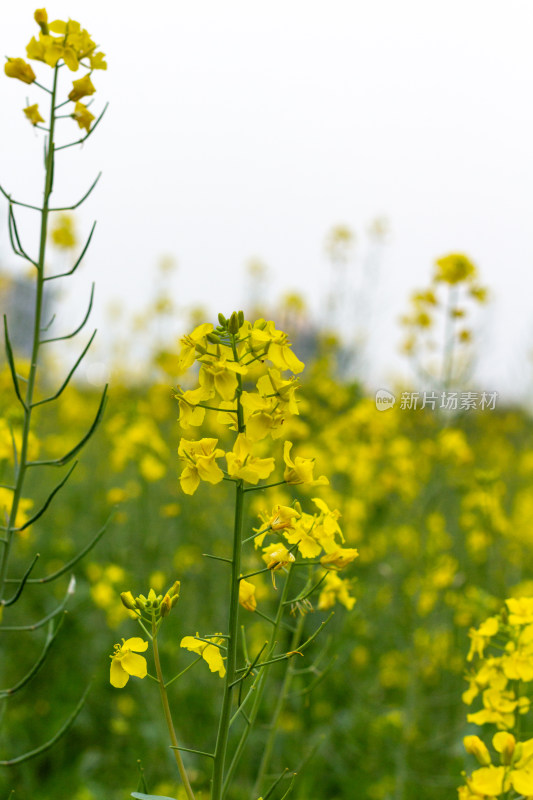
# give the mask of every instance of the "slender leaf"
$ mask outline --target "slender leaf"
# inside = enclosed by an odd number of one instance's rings
[[[43,466],[47,465],[54,466],[63,466],[71,460],[83,447],[93,434],[101,419],[105,406],[108,386],[106,383],[95,418],[90,428],[86,434],[78,443],[78,444],[62,457],[58,459],[28,462],[28,466]]]
[[[20,392],[14,357],[9,336],[8,329],[7,316],[4,314],[4,331],[5,347],[15,392],[17,397],[25,410],[27,411],[27,406]]]

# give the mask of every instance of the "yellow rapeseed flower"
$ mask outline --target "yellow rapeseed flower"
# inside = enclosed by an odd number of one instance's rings
[[[94,94],[96,90],[91,80],[89,75],[85,75],[83,78],[73,81],[73,88],[68,96],[71,101],[78,101],[82,98]]]
[[[36,78],[36,75],[30,65],[21,58],[8,58],[4,68],[5,74],[9,77],[19,79],[25,83],[30,84],[34,82]]]
[[[222,679],[225,675],[226,671],[220,649],[217,645],[221,644],[222,639],[215,637],[211,638],[206,642],[192,636],[187,636],[182,638],[180,645],[181,647],[198,654],[205,660],[209,667],[210,671],[217,672]]]
[[[257,602],[255,595],[256,588],[255,585],[241,578],[239,585],[239,603],[247,610],[253,612],[256,610]]]
[[[33,104],[23,109],[24,113],[31,123],[35,126],[40,122],[44,122],[45,121],[39,113],[38,104]]]
[[[122,638],[122,645],[116,643],[113,655],[111,656],[110,679],[111,684],[117,688],[123,688],[128,681],[130,676],[144,678],[147,673],[147,668],[146,659],[137,653],[146,651],[149,643],[138,637],[133,637],[126,640]]]
[[[84,129],[88,132],[90,131],[90,127],[95,118],[94,116],[88,109],[84,104],[78,101],[76,102],[74,111],[72,116],[75,120],[80,128],[80,129]]]
[[[293,444],[288,440],[284,442],[284,459],[286,466],[284,477],[285,481],[290,484],[305,484],[316,485],[329,483],[328,479],[324,476],[314,479],[313,475],[314,465],[314,459],[307,458],[296,456],[294,460],[291,459],[290,454]]]
[[[237,437],[231,452],[226,453],[226,458],[228,469],[228,473],[231,477],[238,478],[255,485],[261,480],[265,479],[272,473],[275,468],[275,459],[272,457],[262,458],[252,455],[252,444],[242,432]]]

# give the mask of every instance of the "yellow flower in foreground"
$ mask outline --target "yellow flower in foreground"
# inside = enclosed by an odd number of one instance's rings
[[[286,466],[284,477],[285,481],[290,484],[308,484],[312,485],[325,484],[329,483],[328,479],[324,476],[314,479],[313,475],[314,465],[314,459],[304,458],[297,455],[293,461],[289,455],[293,445],[291,441],[285,441],[284,446],[284,459]]]
[[[265,562],[267,567],[271,572],[273,585],[275,589],[275,572],[287,566],[295,561],[295,557],[283,544],[272,544],[263,549],[263,555],[262,557]]]
[[[213,644],[208,643],[192,636],[185,636],[180,643],[181,647],[198,654],[207,662],[209,669],[213,672],[217,672],[222,679],[225,675],[226,671],[220,650],[217,645],[221,644],[222,640],[216,637],[209,639]]]
[[[294,508],[280,505],[276,505],[273,509],[268,523],[271,530],[276,531],[293,527],[296,519],[300,518],[301,514]]]
[[[90,131],[90,127],[95,118],[87,108],[84,104],[78,101],[75,106],[72,116],[78,124],[81,129],[85,129],[88,133]]]
[[[213,438],[206,438],[196,441],[187,440],[182,438],[178,449],[179,457],[185,462],[185,466],[180,476],[180,483],[184,493],[193,495],[202,480],[215,484],[223,480],[224,474],[214,460],[223,456],[225,452],[216,446],[218,440]]]
[[[467,784],[471,792],[490,797],[498,796],[509,789],[509,781],[506,775],[506,769],[502,766],[498,767],[492,765],[486,766],[474,771],[469,779],[467,779]]]
[[[256,611],[257,603],[255,596],[256,587],[251,583],[241,578],[239,585],[239,603],[247,610],[252,612]]]
[[[113,686],[117,688],[123,688],[128,681],[130,676],[144,678],[147,673],[147,668],[146,659],[137,653],[146,651],[149,643],[138,637],[133,637],[126,640],[122,638],[122,645],[116,643],[114,652],[111,657],[110,677],[110,681]]]
[[[39,113],[38,104],[34,104],[26,107],[23,110],[24,113],[29,120],[34,126],[41,122],[45,121]]]
[[[94,94],[96,90],[88,74],[82,78],[74,81],[73,82],[73,88],[68,96],[71,101],[77,101],[86,96]]]
[[[484,742],[476,735],[464,736],[463,742],[466,752],[475,756],[479,763],[485,766],[491,765],[491,760],[489,752]]]
[[[233,477],[241,479],[249,483],[256,485],[260,479],[265,479],[272,473],[275,468],[275,461],[273,457],[262,458],[252,455],[252,444],[242,432],[237,437],[231,452],[226,453],[226,458],[228,469],[228,474]]]
[[[25,83],[30,84],[34,82],[36,78],[34,71],[29,64],[20,58],[8,58],[4,68],[5,74],[9,77],[19,79]]]

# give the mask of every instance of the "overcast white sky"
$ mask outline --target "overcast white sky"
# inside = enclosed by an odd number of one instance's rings
[[[98,219],[97,232],[81,274],[73,285],[80,297],[94,277],[97,284],[96,318],[105,347],[104,309],[115,297],[138,309],[151,293],[157,261],[163,254],[173,254],[179,265],[174,289],[180,306],[201,302],[224,312],[242,304],[244,264],[257,255],[270,267],[270,301],[285,289],[303,289],[312,307],[318,310],[327,284],[323,240],[332,225],[347,224],[364,240],[364,228],[376,215],[387,215],[394,233],[383,255],[377,382],[389,377],[399,336],[396,324],[412,289],[428,283],[434,258],[452,251],[465,251],[475,262],[494,299],[485,328],[484,388],[508,393],[516,386],[531,388],[529,351],[533,345],[532,280],[533,4],[528,0],[204,0],[183,1],[59,0],[47,6],[50,18],[77,18],[108,55],[109,71],[95,73],[96,106],[111,102],[107,117],[81,152],[65,151],[56,174],[56,202],[78,199],[100,168],[104,176],[91,201],[78,212],[81,229]],[[19,109],[41,98],[35,88],[2,77],[1,179],[4,186],[30,202],[39,199],[41,142]],[[0,32],[1,54],[24,57],[26,43],[37,30],[32,16],[37,3],[20,0],[5,7]],[[0,259],[11,266],[3,222],[0,231]]]

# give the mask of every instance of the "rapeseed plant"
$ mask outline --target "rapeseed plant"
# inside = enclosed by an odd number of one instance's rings
[[[293,443],[287,439],[277,447],[290,417],[299,414],[296,376],[305,367],[293,352],[287,335],[268,320],[246,321],[242,312],[235,312],[227,319],[220,314],[218,327],[203,323],[182,339],[177,363],[182,374],[198,364],[198,387],[177,390],[180,426],[187,429],[201,426],[208,412],[233,435],[232,447],[222,446],[228,437],[181,438],[177,453],[182,463],[180,486],[185,495],[194,495],[204,482],[213,485],[225,482],[233,484],[235,493],[233,539],[227,555],[205,554],[224,565],[231,572],[225,633],[184,635],[179,646],[197,655],[197,659],[168,681],[163,680],[157,641],[164,620],[178,600],[177,584],[162,597],[151,588],[147,598],[123,591],[121,598],[125,607],[134,613],[152,643],[153,658],[172,749],[187,797],[192,800],[195,796],[181,752],[199,753],[213,761],[210,800],[221,800],[231,792],[238,767],[265,696],[270,666],[287,661],[288,669],[277,698],[253,790],[255,797],[263,790],[284,705],[293,675],[289,661],[305,652],[330,619],[332,614],[309,635],[304,637],[304,621],[313,607],[310,598],[319,591],[318,610],[329,610],[338,601],[350,609],[356,601],[349,594],[349,585],[337,575],[359,555],[355,548],[344,548],[338,510],[332,509],[320,498],[313,498],[315,512],[305,512],[296,497],[290,506],[279,503],[259,513],[260,525],[245,537],[245,503],[250,493],[285,487],[315,487],[329,484],[325,475],[315,476],[315,459],[293,453]],[[224,681],[217,735],[212,753],[179,745],[166,688],[201,660]],[[111,659],[111,684],[123,687],[131,676],[145,677],[144,658],[137,654],[144,649],[145,641],[135,637],[117,645]],[[253,579],[270,573],[275,591],[277,575],[283,583],[273,618],[260,608]],[[245,624],[241,625],[242,639],[239,635],[240,608],[270,623],[270,637],[252,652],[248,644]],[[243,568],[250,558],[246,545],[261,553],[263,564],[243,574]],[[284,627],[293,632],[288,649],[279,652],[278,639]],[[299,614],[295,625],[287,621],[286,614]],[[282,455],[270,455],[269,440]],[[229,735],[233,727],[241,728],[236,738]],[[273,787],[286,776],[287,769],[274,782]],[[280,464],[283,473],[272,479]]]
[[[8,230],[13,253],[32,269],[34,280],[34,300],[29,361],[25,363],[18,357],[10,337],[8,316],[4,316],[5,348],[13,392],[19,412],[11,412],[3,426],[4,449],[3,472],[12,474],[1,487],[0,502],[3,512],[0,565],[0,615],[7,624],[0,625],[0,633],[31,631],[47,626],[48,634],[41,652],[27,673],[18,679],[15,686],[0,690],[0,696],[4,701],[25,687],[38,672],[59,632],[65,607],[76,586],[72,575],[60,604],[37,621],[7,620],[30,585],[46,584],[68,574],[81,558],[102,536],[105,526],[83,550],[65,563],[61,563],[40,578],[32,576],[40,554],[32,558],[21,576],[14,577],[21,567],[12,565],[16,550],[22,550],[25,559],[24,541],[31,527],[36,525],[51,505],[55,508],[56,496],[66,484],[77,464],[75,459],[94,432],[102,416],[106,398],[104,390],[94,418],[88,429],[69,448],[63,439],[60,454],[55,457],[39,454],[42,444],[36,431],[36,416],[56,403],[66,389],[94,339],[95,331],[70,370],[57,389],[50,392],[46,372],[43,368],[43,352],[53,343],[73,338],[84,328],[91,310],[94,295],[92,291],[87,312],[77,329],[67,335],[54,335],[53,328],[55,313],[50,321],[45,316],[47,291],[52,281],[67,277],[76,271],[92,238],[94,225],[80,255],[71,268],[62,273],[52,273],[49,267],[47,247],[50,235],[57,246],[69,249],[76,243],[71,221],[64,213],[78,207],[92,191],[98,178],[82,198],[71,206],[55,207],[51,204],[57,155],[63,150],[85,142],[93,132],[102,115],[96,120],[81,101],[96,91],[90,77],[94,70],[106,69],[104,55],[81,24],[73,20],[49,22],[46,9],[38,9],[33,16],[39,28],[38,38],[32,37],[26,48],[27,59],[39,64],[38,74],[43,70],[42,84],[31,64],[19,57],[8,57],[4,69],[6,76],[20,81],[43,95],[48,107],[45,111],[35,102],[22,109],[32,126],[45,133],[43,198],[40,206],[20,201],[0,186],[0,191],[8,203]],[[69,729],[83,705],[85,694],[69,717],[49,739],[26,752],[2,757],[1,766],[14,766],[47,750]],[[44,468],[62,468],[72,462],[70,468],[39,504],[29,497],[38,483],[36,476]],[[39,219],[38,249],[34,255],[26,248],[17,217],[20,208],[35,212]],[[70,93],[61,80],[63,66],[70,72],[86,71],[84,77],[73,82]],[[85,132],[81,138],[71,141],[70,122],[64,124],[65,119],[74,121]],[[8,660],[17,664],[13,649],[8,649]],[[60,214],[57,224],[52,224],[54,213]],[[9,726],[8,716],[1,722]],[[6,441],[10,441],[10,450],[5,448]]]

